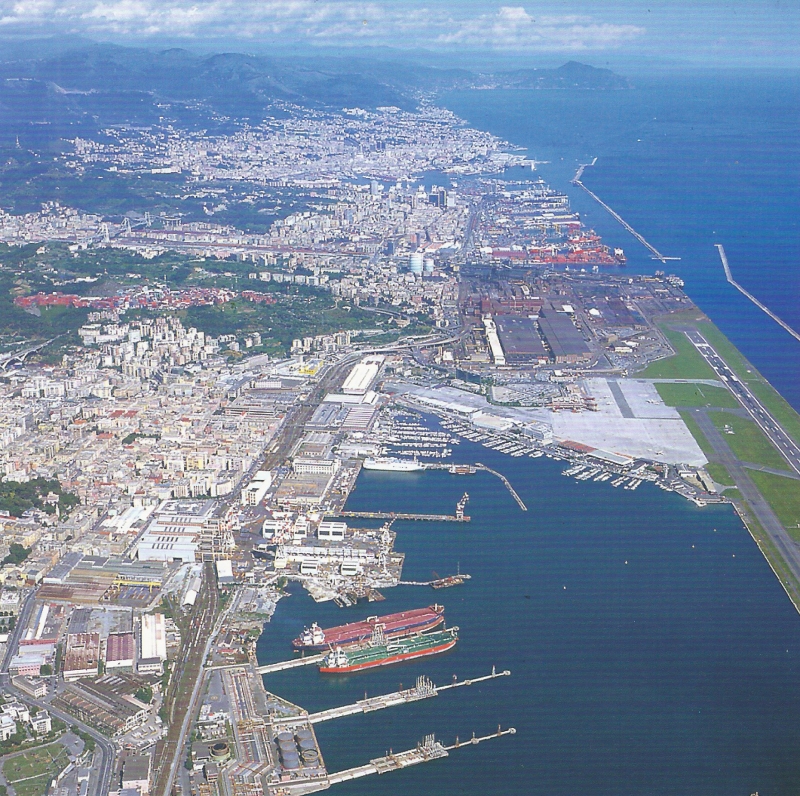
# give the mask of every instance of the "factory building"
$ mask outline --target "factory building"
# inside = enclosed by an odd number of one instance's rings
[[[539,334],[534,319],[526,317],[502,316],[495,319],[496,330],[504,353],[505,359],[509,364],[545,364],[549,359],[549,355]]]
[[[383,364],[385,357],[378,355],[373,355],[363,359],[353,367],[342,385],[342,393],[346,395],[364,395],[368,392],[378,375]],[[420,270],[422,265],[420,262]]]
[[[540,329],[556,363],[576,363],[585,362],[591,359],[591,352],[581,333],[569,317],[552,309],[548,309],[540,314],[539,323]]]

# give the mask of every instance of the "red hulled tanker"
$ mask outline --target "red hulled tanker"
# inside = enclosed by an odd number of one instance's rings
[[[385,639],[400,639],[438,627],[444,620],[444,607],[439,605],[432,605],[425,608],[410,610],[379,617],[373,616],[361,621],[322,630],[315,622],[310,628],[305,628],[302,634],[292,642],[294,649],[305,651],[324,651],[332,647],[340,647],[365,642],[372,638],[376,629],[380,629]]]

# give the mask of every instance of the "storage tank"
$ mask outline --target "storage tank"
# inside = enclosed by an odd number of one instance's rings
[[[425,258],[423,268],[423,273],[429,276],[433,274],[434,268],[434,262],[432,258]]]
[[[293,736],[291,732],[285,730],[277,733],[276,739],[279,743],[282,741],[293,741]]]
[[[309,749],[302,752],[302,758],[304,763],[308,765],[316,764],[319,760],[319,756],[318,752],[314,749]]]
[[[300,748],[301,752],[311,749],[316,750],[316,744],[313,738],[304,738],[298,740],[298,745]]]
[[[410,272],[416,275],[420,275],[423,273],[424,263],[424,258],[422,252],[415,252],[410,255],[409,262],[409,268]]]
[[[296,769],[300,768],[300,760],[299,755],[295,754],[291,756],[288,755],[282,756],[282,764],[285,769]]]

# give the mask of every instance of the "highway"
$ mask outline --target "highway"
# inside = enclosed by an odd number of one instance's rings
[[[800,475],[800,447],[775,419],[744,382],[740,380],[701,333],[694,329],[683,331],[705,360],[728,387],[748,413],[784,457],[794,471]]]

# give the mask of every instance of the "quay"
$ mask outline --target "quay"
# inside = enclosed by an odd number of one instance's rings
[[[519,506],[522,511],[528,511],[527,507],[509,481],[505,476],[489,467],[479,462],[477,462],[475,466],[479,469],[487,472],[499,478],[503,483]]]
[[[361,700],[350,704],[311,714],[307,718],[311,725],[334,719],[361,713],[367,713],[391,707],[437,696],[440,692],[457,687],[467,686],[505,676],[510,676],[511,672],[507,670],[497,673],[493,667],[492,673],[481,677],[458,681],[442,686],[437,686],[429,679],[423,675],[417,678],[416,685],[412,688]]]
[[[572,184],[581,188],[585,191],[613,217],[622,226],[646,248],[650,251],[654,258],[664,263],[668,260],[680,260],[680,257],[669,257],[662,254],[653,246],[615,211],[584,184],[581,179],[585,168],[596,164],[597,157],[589,164],[582,164],[571,181]]]
[[[330,785],[352,780],[373,774],[381,774],[449,756],[450,751],[469,745],[476,744],[502,736],[515,734],[515,728],[501,730],[498,726],[498,731],[490,735],[479,737],[473,735],[469,742],[460,743],[456,738],[456,744],[445,746],[435,739],[434,735],[429,735],[414,749],[398,753],[389,752],[386,756],[372,760],[368,764],[328,775]]]
[[[737,282],[733,279],[731,271],[725,251],[721,244],[714,244],[718,250],[723,267],[725,272],[726,280],[747,298],[797,340],[800,341],[800,334],[775,314],[765,305]]]
[[[457,515],[411,513],[389,512],[351,511],[342,511],[336,512],[335,516],[341,517],[374,519],[397,520],[435,521],[446,522],[470,522],[471,518],[467,515]]]
[[[263,665],[256,668],[257,672],[262,675],[290,669],[321,663],[327,653],[320,654],[305,657],[295,658],[271,664]]]

